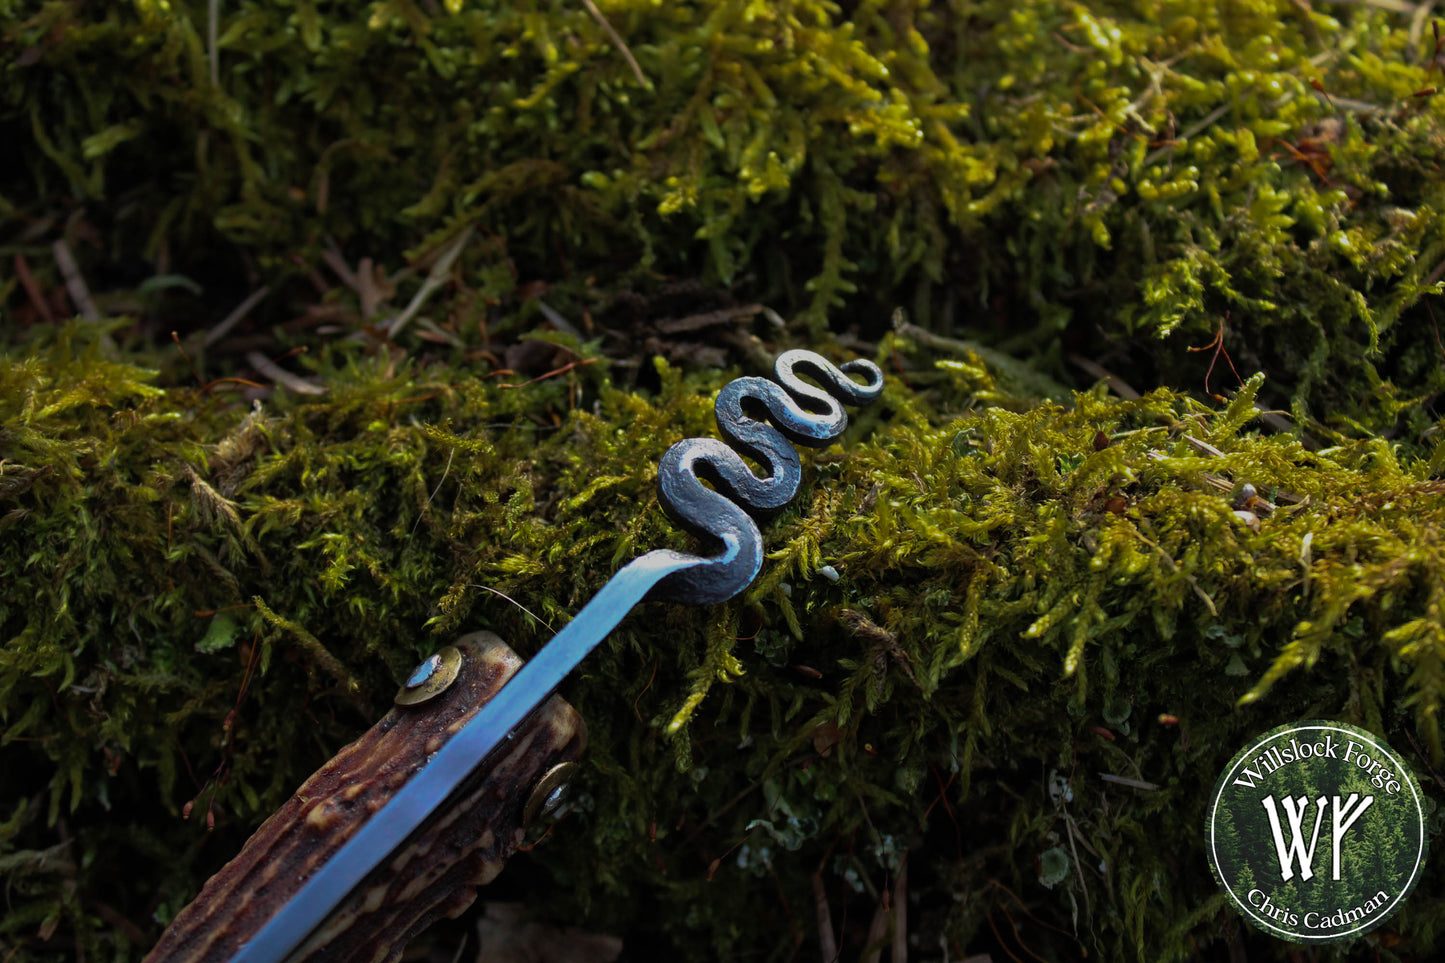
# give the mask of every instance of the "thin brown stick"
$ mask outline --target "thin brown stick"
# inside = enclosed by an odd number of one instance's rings
[[[53,324],[55,320],[52,312],[28,266],[26,259],[18,253],[13,256],[17,275],[29,298],[36,310],[47,323]]]
[[[1142,395],[1128,383],[1099,364],[1078,354],[1069,354],[1068,360],[1091,376],[1108,384],[1111,390],[1126,400],[1138,400]]]
[[[907,963],[907,883],[908,855],[906,851],[901,859],[897,877],[893,887],[894,928],[891,953],[892,963]]]
[[[990,878],[988,882],[989,886],[1000,890],[1007,894],[1019,907],[1028,918],[1037,925],[1044,927],[1067,937],[1075,937],[1069,931],[1036,917],[1029,909],[1027,904],[1011,889],[996,879]]]
[[[1441,354],[1442,360],[1445,360],[1445,342],[1442,342],[1440,330],[1432,308],[1428,299],[1422,299],[1432,322],[1432,326],[1436,342]]]
[[[253,607],[251,603],[239,603],[214,609],[203,609],[193,610],[193,615],[198,618],[208,618],[223,612],[245,609],[249,609]]]
[[[767,865],[770,877],[774,880],[779,901],[787,918],[789,932],[793,934],[793,952],[789,955],[789,960],[796,958],[798,948],[804,938],[798,931],[797,923],[786,895],[782,881],[778,875],[771,861]]]
[[[182,344],[177,332],[173,330],[171,333],[171,337],[178,350],[191,372],[193,377],[199,386],[204,390],[204,381]]]
[[[1221,106],[1185,130],[1167,145],[1161,147],[1147,155],[1141,163],[1143,168],[1150,166],[1174,149],[1174,145],[1186,142],[1206,129],[1221,118],[1233,108],[1232,103]]]
[[[581,0],[589,13],[599,24],[608,35],[613,44],[625,58],[640,83],[646,88],[651,89],[652,85],[644,74],[630,50],[620,36],[607,20],[592,0]]]
[[[880,963],[883,947],[887,937],[889,910],[886,899],[880,899],[872,918],[866,938],[864,952],[861,958],[861,963]]]
[[[359,295],[361,291],[360,280],[347,263],[333,240],[327,237],[327,246],[321,250],[321,257],[346,286],[350,288]]]
[[[762,779],[753,783],[738,793],[717,810],[709,814],[708,818],[696,826],[682,842],[678,848],[685,849],[700,833],[708,828],[750,794],[763,785]]]
[[[738,320],[746,320],[765,310],[762,305],[754,303],[700,314],[690,315],[682,318],[660,321],[656,326],[659,332],[667,334],[674,334],[701,329],[710,326],[729,323]]]
[[[1184,434],[1184,438],[1191,448],[1201,455],[1210,458],[1222,458],[1226,456],[1220,449],[1189,434]],[[1233,486],[1226,481],[1218,486],[1227,490]]]
[[[839,952],[833,928],[828,901],[820,870],[813,875],[812,882],[814,894],[822,963],[836,963],[839,957]]]
[[[1084,896],[1086,920],[1091,920],[1092,914],[1090,900],[1087,883],[1083,874],[1082,864],[1079,858],[1075,842],[1074,821],[1065,808],[1064,812],[1066,829],[1075,871],[1080,884],[1080,890]]]
[[[991,912],[986,915],[986,920],[1000,947],[1009,957],[1015,963],[1024,963],[1004,942],[1002,935],[995,924]]]
[[[590,358],[573,362],[538,376],[525,382],[514,384],[499,384],[498,388],[509,389],[514,389],[527,386],[567,372],[577,367],[594,363],[602,359]]]
[[[642,717],[638,708],[641,698],[650,688],[654,682],[658,666],[658,662],[655,660],[653,665],[651,674],[647,683],[635,698],[633,706],[634,712],[639,722],[643,721]]]
[[[213,88],[219,87],[219,56],[218,45],[219,23],[219,0],[211,0],[208,4],[207,43],[210,83]]]
[[[961,831],[955,813],[947,798],[947,792],[955,780],[957,773],[952,773],[945,784],[936,767],[930,764],[930,770],[939,786],[939,794],[929,805],[925,811],[924,817],[927,818],[938,803],[942,802],[946,813],[953,827],[959,859],[962,859],[962,842]]]
[[[1005,916],[1008,921],[1014,937],[1020,948],[1038,963],[1048,963],[1033,952],[1023,940],[1019,932],[1016,924],[1012,917],[1005,908],[1001,908]]]
[[[1211,394],[1209,387],[1209,379],[1221,354],[1229,365],[1237,380],[1241,385],[1245,382],[1239,375],[1228,353],[1224,348],[1223,339],[1225,326],[1225,322],[1228,318],[1228,313],[1226,313],[1225,319],[1221,319],[1217,333],[1211,342],[1202,346],[1185,348],[1190,352],[1198,352],[1213,349],[1214,352],[1204,378],[1204,390],[1206,394]]]
[[[203,393],[209,390],[219,384],[237,384],[255,388],[266,388],[267,386],[261,383],[237,377],[223,377],[211,380],[199,390]]]
[[[137,946],[145,946],[150,940],[146,936],[146,932],[131,921],[115,907],[98,899],[89,899],[88,904],[97,916],[129,937],[131,942]]]
[[[239,322],[243,320],[256,305],[269,294],[271,288],[267,285],[263,285],[248,296],[220,322],[208,331],[202,342],[204,347],[210,347],[230,332]]]

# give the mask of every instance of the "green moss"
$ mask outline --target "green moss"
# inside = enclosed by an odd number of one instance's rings
[[[81,262],[135,273],[135,257],[228,290],[245,284],[231,245],[241,245],[271,281],[293,275],[333,238],[355,258],[405,248],[419,259],[473,225],[489,240],[468,245],[454,279],[490,302],[525,302],[539,280],[575,315],[662,276],[701,277],[800,320],[811,336],[856,319],[872,325],[899,304],[940,334],[967,329],[1060,375],[1076,376],[1057,346],[1127,369],[1142,382],[1209,389],[1199,357],[1185,351],[1221,333],[1240,369],[1267,371],[1273,403],[1325,421],[1419,434],[1434,421],[1420,403],[1443,389],[1439,340],[1419,299],[1436,288],[1445,251],[1441,102],[1428,24],[1368,4],[1313,9],[1293,3],[855,3],[845,12],[829,1],[604,4],[622,47],[582,5],[376,2],[354,17],[320,7],[248,0],[222,5],[215,50],[207,45],[208,6],[198,0],[93,6],[7,0],[4,43],[23,54],[7,61],[0,121],[22,146],[21,163],[0,185],[8,252],[23,252],[51,279],[45,221],[75,209],[69,235],[94,239]]]
[[[1334,715],[1384,734],[1439,789],[1442,656],[1441,344],[1431,311],[1445,249],[1439,54],[1430,24],[1368,4],[1230,3],[598,3],[622,45],[581,4],[387,1],[358,6],[244,0],[222,4],[211,49],[207,3],[0,0],[0,134],[21,148],[0,179],[0,311],[8,321],[0,393],[0,857],[8,881],[0,957],[133,957],[303,776],[374,719],[415,660],[458,632],[490,626],[528,655],[631,556],[686,541],[657,510],[651,466],[678,437],[709,433],[721,343],[766,356],[742,331],[679,347],[674,279],[777,310],[781,341],[817,343],[857,326],[896,379],[841,446],[809,457],[803,497],[768,527],[769,565],[745,597],[715,610],[647,605],[568,684],[593,734],[579,811],[527,859],[548,885],[515,884],[538,912],[621,933],[640,951],[786,958],[816,938],[815,880],[843,918],[869,919],[907,859],[920,952],[1186,959],[1235,923],[1203,866],[1203,793],[1243,739],[1288,718]],[[165,335],[185,330],[199,370],[227,373],[258,343],[288,351],[327,391],[245,405],[233,380],[198,388]],[[1402,959],[1436,952],[1444,907],[1435,866],[1390,930],[1341,955]],[[573,368],[513,387],[477,367],[530,339],[562,344]],[[70,325],[55,242],[64,240],[110,324]],[[230,345],[202,346],[198,330],[264,282],[272,293]],[[1132,401],[1085,389],[1100,365],[1145,392]],[[681,363],[637,372],[659,344]],[[885,329],[898,304],[917,322]],[[394,340],[377,325],[405,313]]]
[[[1440,761],[1445,505],[1428,463],[1375,439],[1313,452],[1291,437],[1255,434],[1254,382],[1220,409],[1162,390],[1128,402],[1095,391],[1018,411],[981,404],[962,416],[941,414],[1002,393],[984,366],[920,363],[909,364],[839,446],[808,457],[803,497],[766,530],[772,553],[761,579],[736,602],[710,610],[652,604],[626,622],[567,686],[593,732],[580,811],[556,829],[569,845],[533,852],[554,880],[538,912],[574,913],[635,943],[753,953],[812,939],[812,875],[838,900],[867,907],[866,890],[888,885],[906,849],[919,891],[976,893],[927,917],[926,929],[961,952],[1014,910],[1007,892],[1025,893],[1030,914],[1073,935],[1058,945],[1114,958],[1174,958],[1216,939],[1221,914],[1199,838],[1205,792],[1243,738],[1284,718],[1336,715],[1383,733],[1426,773]],[[551,381],[516,390],[441,366],[386,377],[375,361],[332,355],[325,397],[276,397],[256,411],[217,392],[156,388],[148,372],[106,361],[95,329],[70,328],[65,339],[0,364],[5,541],[0,546],[0,700],[7,823],[0,846],[20,888],[2,931],[24,960],[49,958],[77,939],[92,953],[135,955],[117,912],[148,937],[304,775],[383,710],[395,683],[419,657],[462,630],[490,626],[528,654],[629,557],[659,545],[687,546],[655,503],[651,466],[674,439],[708,432],[711,396],[721,381],[666,369],[655,397],[620,391],[594,373],[583,387],[595,407],[565,411],[576,389]],[[1421,894],[1396,924],[1408,953],[1433,947],[1441,905]],[[1043,890],[1033,860],[1063,847],[1079,865]],[[1251,520],[1240,515],[1245,481],[1258,490]],[[1156,785],[1145,791],[1102,781],[1101,772]],[[1067,783],[1073,802],[1040,791],[1052,777]],[[40,942],[47,918],[65,935]]]

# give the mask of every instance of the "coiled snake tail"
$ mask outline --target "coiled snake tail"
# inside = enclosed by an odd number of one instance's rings
[[[843,405],[861,406],[875,400],[883,389],[883,373],[874,363],[864,360],[849,361],[838,367],[813,351],[792,350],[780,355],[775,364],[775,381],[757,377],[738,378],[720,389],[715,408],[718,428],[726,442],[708,438],[689,438],[675,444],[663,455],[658,468],[659,495],[668,514],[678,524],[720,550],[709,556],[692,556],[696,563],[666,576],[655,590],[660,596],[696,604],[713,604],[732,598],[749,585],[760,571],[763,557],[762,536],[753,516],[764,517],[786,506],[796,495],[801,479],[801,463],[792,443],[824,448],[845,431],[849,419]],[[744,454],[766,468],[767,474],[759,477],[744,460]],[[856,372],[868,379],[861,385],[848,376]],[[822,387],[801,380],[799,373],[808,375]]]

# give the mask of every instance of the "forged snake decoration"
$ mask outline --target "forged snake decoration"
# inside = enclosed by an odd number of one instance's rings
[[[702,605],[726,601],[745,589],[761,570],[763,548],[761,532],[749,513],[766,516],[786,506],[796,495],[801,479],[801,462],[790,442],[825,448],[846,430],[848,417],[843,405],[861,406],[880,395],[884,377],[876,365],[866,360],[847,361],[840,369],[812,351],[790,350],[775,360],[776,382],[755,376],[736,379],[722,388],[715,403],[716,421],[725,441],[695,437],[674,444],[661,458],[658,469],[659,494],[670,517],[698,537],[724,546],[720,554],[708,557],[688,556],[690,566],[666,577],[660,588],[671,599]],[[768,466],[769,475],[760,479],[744,461],[739,451]],[[794,371],[800,368],[825,385],[821,389],[803,382]],[[870,379],[861,385],[848,378],[848,372],[860,372]],[[775,426],[749,413],[764,409]],[[699,477],[706,477],[718,490],[706,489]],[[803,402],[822,410],[808,411]]]
[[[712,554],[700,555],[659,548],[640,556],[619,570],[556,636],[524,664],[491,633],[473,633],[446,650],[455,679],[422,696],[442,653],[424,662],[398,695],[396,708],[314,774],[175,920],[146,961],[277,963],[282,960],[396,960],[410,937],[440,916],[460,913],[520,842],[534,802],[520,803],[530,785],[539,786],[582,751],[586,731],[575,711],[552,694],[566,675],[643,599],[650,596],[703,605],[724,602],[744,590],[760,572],[764,542],[754,516],[765,517],[791,502],[801,482],[801,461],[792,443],[824,448],[848,426],[844,405],[867,405],[883,391],[883,373],[871,361],[855,360],[838,367],[812,351],[790,350],[775,360],[775,380],[739,377],[721,389],[714,408],[722,439],[690,438],[671,446],[658,465],[659,495],[668,515],[702,540]],[[744,454],[767,470],[760,476],[743,459]]]

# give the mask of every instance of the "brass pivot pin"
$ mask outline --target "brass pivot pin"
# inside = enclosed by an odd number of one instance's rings
[[[455,646],[447,646],[423,661],[414,671],[397,693],[394,699],[395,705],[412,706],[425,703],[443,692],[457,679],[463,657]]]
[[[577,770],[577,763],[568,761],[558,764],[545,773],[533,789],[524,807],[523,827],[528,829],[540,818],[549,819],[566,800],[569,782]]]

